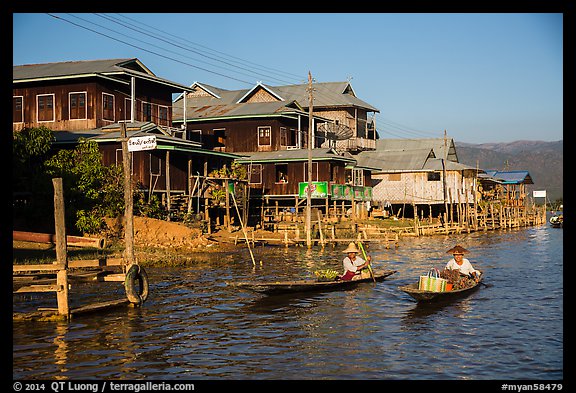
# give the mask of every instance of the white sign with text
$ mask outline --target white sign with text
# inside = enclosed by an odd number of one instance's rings
[[[133,137],[128,139],[128,151],[135,151],[150,150],[155,149],[157,145],[156,140],[156,135],[149,135],[151,136]]]

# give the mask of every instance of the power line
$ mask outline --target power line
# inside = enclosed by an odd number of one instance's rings
[[[215,57],[206,54],[194,49],[180,45],[171,40],[165,39],[157,35],[152,35],[147,31],[134,26],[128,25],[109,16],[100,14],[93,14],[99,17],[120,25],[129,30],[136,31],[144,36],[152,38],[176,47],[185,51],[194,53],[212,60],[220,62],[224,64],[250,72],[254,75],[259,76],[263,76],[285,83],[288,81],[279,79],[268,75],[257,73],[250,69],[236,65],[227,61],[221,60]],[[205,62],[186,56],[179,52],[171,51],[163,47],[159,47],[146,41],[146,44],[165,50],[169,52],[201,62],[230,71],[239,73],[246,76],[251,76],[249,75],[210,63]],[[107,29],[106,27],[99,25],[97,26]],[[92,22],[86,21],[92,23]]]
[[[62,20],[73,25],[95,33],[103,36],[113,40],[127,45],[141,50],[179,63],[217,75],[251,85],[251,82],[246,81],[223,74],[206,69],[180,60],[175,59],[170,57],[141,47],[119,39],[113,37],[108,35],[78,24],[64,18],[48,13],[47,15],[57,19]]]
[[[295,81],[301,81],[302,77],[298,75],[279,70],[246,60],[221,52],[203,45],[180,37],[164,31],[158,29],[157,26],[153,26],[155,32],[161,32],[169,36],[177,39],[183,42],[195,45],[208,50],[214,53],[222,55],[231,59],[234,59],[242,63],[258,68],[262,70],[266,70],[281,76],[293,76]],[[141,22],[122,14],[117,14],[125,18],[141,24]],[[153,28],[148,25],[143,25],[146,26]]]
[[[178,44],[159,35],[152,35],[147,31],[122,22],[117,19],[107,15],[95,14],[94,15],[119,25],[131,31],[150,37],[178,48],[239,69],[249,71],[254,75],[266,77],[270,79],[286,83],[287,81],[282,79],[278,79],[267,74],[261,74],[227,61],[219,59],[220,56],[213,57],[195,49],[191,49],[188,45],[184,46]],[[243,80],[188,63],[160,53],[145,48],[140,45],[133,44],[93,29],[80,25],[69,20],[49,13],[48,15],[76,26],[124,44],[161,57],[185,65],[216,75],[241,82],[251,86],[255,83]],[[376,130],[377,132],[390,134],[402,138],[412,138],[415,136],[436,137],[437,133],[418,130],[384,118],[378,113],[374,111],[374,117],[377,121],[377,127],[383,125],[380,131]],[[219,68],[246,76],[250,75],[200,60],[189,57],[182,54],[154,44],[140,40],[134,37],[128,37],[139,42],[174,54],[210,65],[210,66]],[[182,38],[158,29],[154,25],[154,31],[163,33],[176,39],[202,47],[212,52],[220,54],[233,59],[236,63],[240,62],[245,63],[256,64],[215,50],[205,46]],[[266,69],[273,73],[292,79],[289,75],[296,76],[296,75],[277,70],[264,66],[256,65],[260,69]],[[74,15],[66,14],[117,34],[124,34],[120,32]],[[341,95],[336,93],[327,91],[317,91],[316,96],[330,99]],[[124,18],[140,24],[142,23],[134,19],[121,14],[117,14]]]

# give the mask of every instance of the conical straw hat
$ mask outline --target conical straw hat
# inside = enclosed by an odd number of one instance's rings
[[[469,250],[466,249],[459,245],[456,245],[456,246],[448,250],[447,253],[454,254],[465,254],[469,253]]]
[[[350,242],[348,246],[343,252],[346,253],[354,252],[355,253],[359,253],[359,251],[354,242]]]

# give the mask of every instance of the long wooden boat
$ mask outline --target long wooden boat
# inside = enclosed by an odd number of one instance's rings
[[[347,281],[338,280],[330,281],[306,280],[284,281],[266,282],[254,281],[232,282],[225,282],[229,286],[250,290],[252,291],[268,295],[276,295],[280,294],[304,292],[311,291],[334,290],[351,288],[361,283],[366,283],[373,282],[373,277]],[[374,274],[374,280],[381,281],[387,277],[397,272],[396,270],[389,270]]]
[[[418,302],[431,302],[447,300],[456,298],[460,298],[468,295],[475,291],[479,288],[482,283],[482,279],[474,285],[466,288],[448,291],[440,292],[436,292],[418,289],[418,282],[398,287],[399,289],[408,294]]]

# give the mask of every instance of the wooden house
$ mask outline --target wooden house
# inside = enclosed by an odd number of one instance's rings
[[[135,123],[126,123],[126,133],[128,138],[132,138],[153,135],[156,140],[156,148],[149,150],[135,151],[131,152],[132,166],[132,175],[135,183],[148,195],[159,194],[170,203],[170,196],[189,194],[198,177],[206,177],[210,172],[230,163],[239,156],[231,154],[202,149],[199,143],[172,136],[162,128],[151,122],[139,122]],[[53,145],[57,148],[73,148],[78,142],[80,138],[97,142],[102,155],[104,165],[122,165],[121,124],[116,123],[102,128],[86,131],[63,131],[55,133],[56,140]]]
[[[307,182],[308,166],[308,151],[304,149],[268,152],[259,152],[248,154],[242,153],[243,157],[236,160],[248,167],[249,183],[253,188],[261,188],[264,194],[274,196],[284,196],[297,197],[299,193],[299,183]],[[366,168],[360,168],[355,158],[349,154],[343,155],[338,153],[333,149],[318,148],[312,150],[312,175],[311,182],[327,182],[329,187],[333,184],[346,184],[362,186],[371,184],[371,171]],[[355,185],[351,180],[354,173]]]
[[[195,82],[191,87],[192,91],[179,96],[173,103],[173,125],[186,129],[187,138],[202,143],[205,148],[241,155],[245,157],[236,161],[246,166],[253,199],[265,196],[266,203],[273,198],[276,202],[288,199],[287,205],[292,205],[301,196],[300,183],[305,182],[307,177],[308,133],[309,122],[307,85],[277,86],[273,87],[258,83],[250,89],[230,91]],[[365,141],[369,139],[374,147],[376,134],[372,123],[367,121],[367,112],[378,110],[357,99],[349,83],[314,84],[315,93],[312,124],[313,129],[312,158],[313,181],[326,182],[329,189],[326,198],[330,198],[332,184],[361,187],[370,186],[370,168],[361,168],[351,154],[371,144]],[[354,143],[346,144],[346,148],[338,149],[341,135],[335,135],[338,127],[347,131]]]
[[[479,180],[478,195],[481,200],[491,201],[498,200],[507,206],[525,206],[527,196],[531,192],[527,189],[527,185],[532,185],[534,183],[528,171],[522,170],[507,171],[491,170],[486,170],[485,173],[479,175],[478,182]]]
[[[189,139],[204,139],[207,148],[217,148],[235,152],[269,151],[305,148],[307,144],[309,97],[307,84],[279,86],[269,86],[258,83],[250,89],[238,90],[226,90],[195,82],[191,87],[192,91],[181,95],[174,101],[174,126],[185,124]],[[377,136],[374,119],[368,115],[380,111],[358,98],[349,82],[313,83],[313,109],[314,147],[324,147],[354,153],[365,150],[375,149]],[[345,130],[346,139],[336,140],[336,130]]]
[[[188,87],[158,77],[136,58],[78,61],[13,66],[13,131],[42,125],[55,131],[79,131],[100,128],[120,121],[141,122],[152,122],[159,126],[172,132],[172,94],[189,90]]]
[[[373,202],[378,205],[394,205],[396,211],[402,207],[405,211],[419,208],[431,216],[439,214],[446,206],[460,203],[473,204],[475,200],[477,174],[484,171],[458,163],[455,145],[452,139],[439,138],[433,139],[386,139],[377,141],[377,150],[358,154],[359,163],[379,168],[372,173],[372,188]]]
[[[172,128],[172,94],[189,91],[188,87],[158,77],[137,59],[131,58],[24,65],[13,66],[13,131],[29,128],[44,126],[52,130],[56,138],[54,149],[73,148],[81,137],[98,142],[105,165],[121,163],[120,123],[125,123],[128,137],[155,135],[158,146],[153,150],[132,153],[133,180],[142,186],[147,193],[161,193],[170,206],[170,195],[186,193],[191,189],[197,177],[231,162],[238,156],[231,154],[203,149],[199,143],[186,139],[184,130]]]
[[[243,91],[226,91],[211,86],[194,83],[191,87],[192,92],[177,98],[173,105],[174,116],[173,125],[186,130],[186,139],[199,142],[207,149],[233,153],[244,152],[273,151],[308,148],[308,135],[309,115],[296,100],[252,101],[242,97],[247,93]],[[321,142],[315,140],[315,146],[319,146]]]

